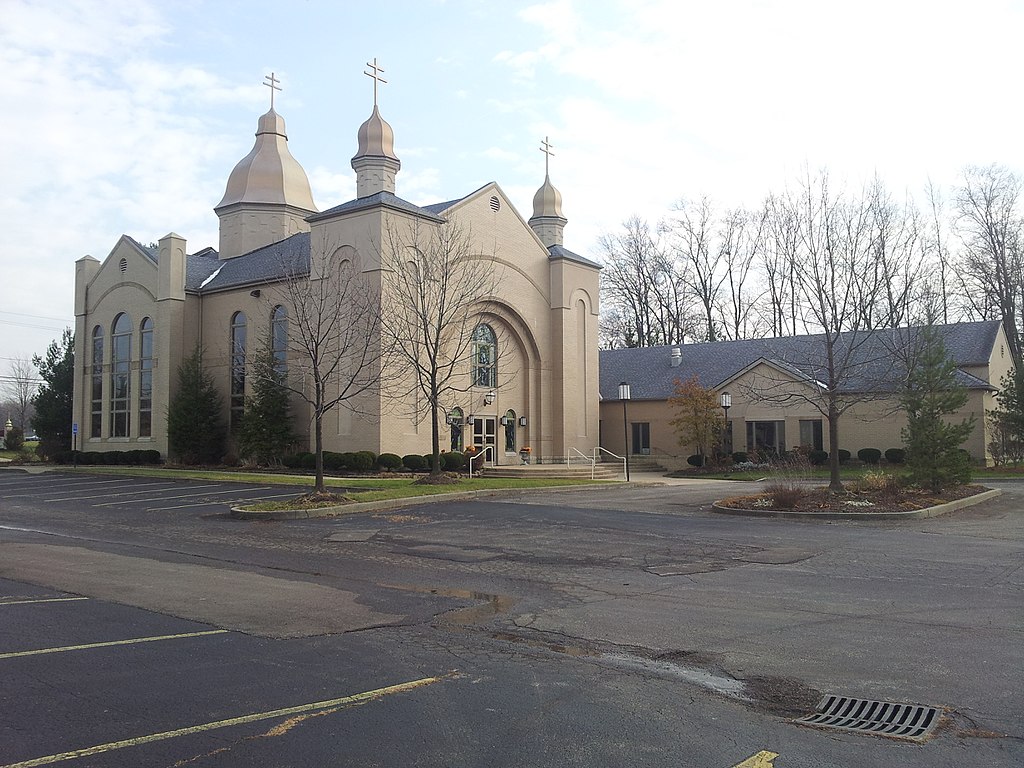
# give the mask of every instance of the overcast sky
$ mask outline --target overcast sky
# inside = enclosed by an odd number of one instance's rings
[[[994,1],[730,2],[568,0],[536,4],[483,0],[340,2],[121,0],[0,1],[0,203],[0,374],[13,356],[38,354],[73,321],[73,263],[85,253],[104,260],[123,232],[146,244],[173,230],[186,238],[190,252],[217,245],[216,205],[232,168],[252,147],[257,119],[270,105],[263,77],[273,71],[284,86],[275,103],[287,126],[291,152],[307,171],[320,210],[353,198],[356,130],[372,109],[372,82],[361,73],[374,56],[385,70],[379,108],[394,129],[401,166],[396,194],[418,204],[457,198],[492,180],[499,183],[527,219],[545,168],[539,142],[550,136],[552,181],[563,195],[566,248],[597,259],[597,239],[634,213],[655,222],[680,198],[708,194],[720,205],[756,204],[768,192],[792,183],[801,169],[823,169],[857,187],[877,172],[897,194],[918,194],[929,178],[942,185],[954,184],[964,165],[996,162],[1024,170],[1019,79],[1024,2]]]

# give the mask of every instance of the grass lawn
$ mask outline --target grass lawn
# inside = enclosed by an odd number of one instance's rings
[[[826,484],[830,478],[829,467],[804,467],[797,469],[782,467],[769,467],[747,470],[703,473],[693,472],[680,473],[678,477],[685,477],[753,481],[784,478],[788,479],[819,480]],[[982,483],[987,479],[1024,479],[1024,466],[1016,467],[973,467],[973,481]],[[904,468],[897,466],[875,466],[857,465],[840,467],[840,477],[843,482],[861,479],[867,473],[880,471],[891,474],[901,474]]]
[[[614,481],[596,481],[588,479],[512,478],[462,477],[459,483],[442,485],[420,485],[413,482],[421,475],[400,474],[369,477],[325,476],[326,488],[344,489],[343,493],[354,502],[386,500],[469,491],[542,488],[606,483]],[[61,470],[92,474],[112,474],[122,476],[153,477],[289,485],[308,485],[311,491],[315,480],[311,474],[266,473],[225,470],[197,470],[118,466],[100,467],[90,466],[76,468],[62,466]],[[247,505],[252,509],[287,509],[287,502],[268,504],[271,506]]]

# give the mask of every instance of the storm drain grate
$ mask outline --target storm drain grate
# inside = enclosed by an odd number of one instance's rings
[[[940,713],[937,707],[826,695],[819,704],[817,713],[799,719],[794,722],[819,727],[824,727],[920,741],[928,737],[939,723]]]

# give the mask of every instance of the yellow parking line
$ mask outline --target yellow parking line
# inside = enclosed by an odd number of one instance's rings
[[[198,637],[226,633],[230,630],[219,629],[215,630],[159,636],[146,637],[62,647],[49,648],[15,652],[0,653],[0,659],[5,659],[28,656],[91,649],[96,648],[145,643],[166,640]]]
[[[62,602],[87,600],[90,598],[84,597],[69,597],[65,598],[57,598],[31,599],[11,601],[4,601],[0,600],[0,606],[32,604],[37,603],[41,603]]]
[[[773,768],[775,758],[779,757],[779,753],[771,752],[772,751],[763,750],[736,765],[732,768]]]
[[[30,768],[115,750],[198,733],[317,710],[358,705],[393,694],[408,691],[440,681],[444,677],[430,677],[380,688],[339,698],[237,717],[123,740],[6,765],[0,768]]]

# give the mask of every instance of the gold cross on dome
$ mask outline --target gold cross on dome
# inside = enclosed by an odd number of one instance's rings
[[[387,80],[384,79],[379,75],[384,72],[383,68],[378,66],[376,57],[374,57],[373,62],[367,62],[367,66],[374,70],[371,72],[364,71],[364,74],[371,77],[374,82],[374,105],[376,108],[378,101],[378,83],[387,84]]]
[[[271,109],[274,109],[274,90],[278,91],[282,90],[278,84],[280,81],[276,78],[274,73],[272,72],[270,76],[265,76],[263,84],[269,88],[270,88],[271,100]]]
[[[545,154],[545,172],[546,176],[549,175],[549,158],[554,155],[552,148],[547,136],[545,136],[542,145],[539,149]]]

